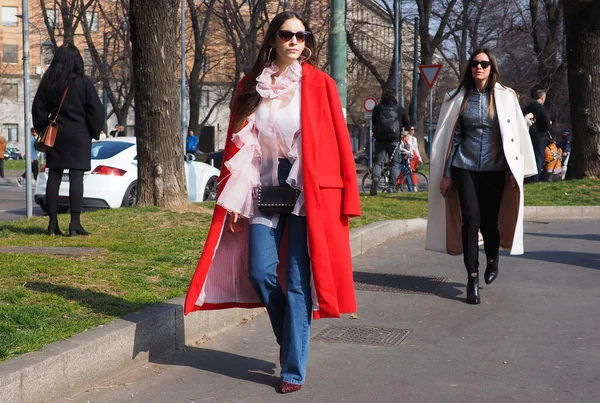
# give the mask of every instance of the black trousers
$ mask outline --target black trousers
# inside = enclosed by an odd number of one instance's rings
[[[81,213],[82,209],[83,189],[83,182],[84,170],[70,169],[69,172],[69,193],[70,209],[71,213]],[[63,173],[63,169],[49,169],[46,191],[46,201],[48,209],[48,213],[56,215],[58,208],[58,195]]]
[[[505,183],[506,171],[488,171],[480,172],[465,170],[460,168],[452,167],[452,178],[459,194],[462,217],[462,237],[464,264],[469,274],[477,272],[479,266],[478,257],[479,252],[478,241],[478,232],[480,229],[484,240],[485,253],[488,260],[495,259],[499,251],[499,245],[498,216]]]

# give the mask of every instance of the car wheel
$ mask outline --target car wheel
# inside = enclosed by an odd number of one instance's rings
[[[69,208],[68,206],[58,206],[57,211],[58,214],[63,214],[67,212],[68,212]]]
[[[137,205],[138,198],[137,181],[135,181],[130,184],[125,193],[121,206],[124,207],[133,207]]]
[[[48,210],[47,206],[45,202],[39,202],[38,204],[40,208],[44,213],[48,214]]]
[[[218,187],[217,184],[217,177],[213,175],[208,181],[206,185],[204,194],[203,201],[212,201],[216,200]]]

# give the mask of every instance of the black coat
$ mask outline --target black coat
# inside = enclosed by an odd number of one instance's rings
[[[46,155],[46,166],[53,169],[59,168],[89,170],[91,169],[90,159],[92,138],[98,139],[105,120],[103,106],[91,81],[86,77],[79,77],[73,81],[69,87],[64,103],[57,119],[58,125],[57,137],[54,147],[47,150]],[[38,90],[33,101],[32,110],[33,126],[39,134],[43,133],[50,120],[50,116],[54,116],[58,109],[63,93],[49,95]]]
[[[529,130],[532,141],[537,142],[541,140],[546,137],[546,132],[551,132],[552,129],[551,124],[550,112],[546,108],[544,105],[534,100],[533,102],[532,102],[523,109],[523,114],[533,113],[535,121],[535,123],[531,126]]]

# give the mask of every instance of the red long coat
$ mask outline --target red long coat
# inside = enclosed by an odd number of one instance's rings
[[[314,284],[313,295],[313,318],[338,317],[343,313],[356,312],[356,302],[354,290],[349,235],[349,217],[360,215],[360,203],[355,166],[348,132],[335,82],[332,78],[313,66],[304,62],[301,91],[301,127],[303,188],[307,221],[309,251]],[[249,308],[262,306],[251,286],[248,274],[248,226],[245,220],[241,232],[233,234],[225,228],[228,213],[217,204],[203,251],[187,293],[184,308],[185,315],[193,311],[239,307]],[[231,140],[233,132],[230,123],[224,154],[224,161],[229,160],[238,150]],[[221,189],[225,184],[229,173],[222,163],[220,178]],[[202,301],[201,306],[196,305],[200,296]]]

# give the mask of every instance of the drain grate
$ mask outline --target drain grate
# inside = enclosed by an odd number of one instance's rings
[[[397,329],[374,327],[344,326],[328,326],[316,335],[311,338],[314,340],[330,343],[343,343],[390,347],[395,347],[399,346],[412,330],[406,329]]]
[[[418,276],[378,273],[354,272],[354,282],[356,290],[384,292],[406,293],[429,294],[436,294],[447,280],[447,278],[441,277]]]

